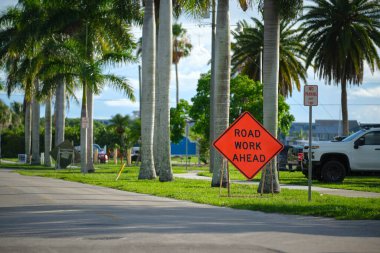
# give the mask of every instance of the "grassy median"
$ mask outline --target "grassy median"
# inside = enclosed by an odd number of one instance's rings
[[[261,196],[257,193],[257,186],[253,185],[244,185],[232,184],[231,189],[232,197],[227,197],[227,190],[222,188],[222,196],[219,195],[219,188],[211,188],[209,181],[178,179],[172,182],[163,183],[156,180],[138,180],[138,167],[127,167],[122,174],[119,180],[115,181],[120,165],[102,165],[97,168],[96,173],[88,174],[83,174],[77,169],[54,170],[50,168],[27,166],[25,166],[17,171],[23,175],[48,177],[108,187],[121,190],[148,194],[178,199],[219,206],[258,211],[291,214],[331,217],[338,219],[380,219],[380,199],[368,198],[350,198],[313,193],[312,198],[312,202],[308,202],[307,197],[307,191],[282,189],[282,193],[273,195],[271,194]],[[175,173],[181,173],[186,172],[184,168],[178,167],[174,168]],[[16,168],[21,166],[15,165],[7,166]]]

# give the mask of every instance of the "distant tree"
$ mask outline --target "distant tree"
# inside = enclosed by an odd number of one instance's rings
[[[174,143],[178,143],[184,138],[186,125],[186,121],[189,117],[189,111],[191,107],[187,101],[183,99],[181,99],[178,104],[177,107],[173,108],[170,109],[170,125],[171,141]]]
[[[279,90],[280,94],[286,97],[292,95],[293,87],[300,91],[302,81],[306,84],[306,69],[303,64],[306,59],[306,54],[304,50],[303,39],[300,28],[294,28],[296,22],[292,22],[284,18],[280,23],[280,30],[279,83]],[[264,26],[263,22],[253,17],[254,26],[252,26],[245,20],[238,23],[241,29],[232,32],[235,39],[231,46],[233,51],[232,59],[233,73],[240,73],[248,75],[252,79],[257,81],[260,80],[260,56],[263,48]]]
[[[121,148],[121,161],[126,154],[126,147],[125,136],[127,129],[127,127],[130,121],[130,117],[128,115],[124,116],[121,115],[121,114],[117,114],[111,118],[109,127],[112,128],[116,135],[117,135],[120,142],[119,144]]]
[[[236,77],[231,79],[230,108],[230,119],[229,124],[239,117],[240,114],[245,111],[249,111],[259,122],[263,122],[263,85],[258,82],[255,82],[246,76],[239,75]],[[210,88],[209,84],[210,80],[210,74],[203,74],[198,81],[197,92],[195,96],[191,100],[193,104],[189,112],[189,116],[195,121],[192,131],[206,139],[207,141],[203,141],[205,144],[209,139],[209,117],[210,109],[208,100],[210,95]],[[290,106],[285,102],[285,98],[280,95],[278,103],[279,117],[279,128],[282,133],[287,134],[289,131],[291,124],[295,119],[293,115],[290,114]]]

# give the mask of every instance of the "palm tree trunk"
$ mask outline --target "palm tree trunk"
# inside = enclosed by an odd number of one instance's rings
[[[28,164],[30,163],[31,153],[31,131],[32,133],[31,126],[31,118],[32,114],[31,107],[31,102],[26,100],[25,105],[25,127],[24,131],[25,135],[25,145],[26,163]]]
[[[179,85],[178,70],[178,64],[176,61],[175,65],[176,81],[176,107],[178,106],[179,100]]]
[[[87,86],[86,88],[87,83],[85,81],[83,84],[83,95],[82,99],[81,118],[80,139],[81,155],[81,172],[83,173],[87,173],[87,130],[88,124],[87,126],[88,121],[87,114],[86,91]]]
[[[64,139],[65,129],[65,85],[63,81],[64,80],[60,80],[56,91],[56,105],[55,103],[56,108],[55,113],[56,113],[55,118],[55,124],[56,122],[55,129],[55,146],[56,146],[63,142],[65,138]]]
[[[215,52],[216,56],[215,61],[215,84],[215,94],[214,99],[215,103],[214,112],[215,119],[214,124],[214,135],[218,136],[223,133],[229,124],[230,89],[230,43],[229,0],[219,0],[217,10],[217,22],[216,33]],[[224,170],[223,174],[222,183],[223,186],[227,186],[226,166],[223,166],[224,162],[223,163],[224,158],[219,153],[215,152],[214,157],[214,167],[211,187],[217,187],[220,185],[221,177],[221,170]]]
[[[50,153],[52,145],[52,126],[51,107],[51,99],[50,95],[45,104],[45,124],[44,143],[44,165],[48,167],[52,166],[51,165],[51,162]]]
[[[279,41],[280,37],[279,12],[277,0],[264,0],[264,49],[263,80],[263,116],[264,126],[273,136],[277,138],[278,120],[278,83],[279,61]],[[276,157],[265,168],[263,171],[263,175],[258,190],[260,193],[262,188],[264,193],[280,193],[280,188],[276,166]]]
[[[93,93],[91,89],[87,89],[87,107],[88,119],[87,138],[87,169],[89,173],[95,172],[95,169],[93,163],[93,114]]]
[[[31,164],[35,165],[39,165],[41,164],[40,155],[40,132],[39,134],[40,126],[40,105],[36,98],[33,99],[32,112],[32,157]],[[35,88],[37,92],[39,88],[38,81],[35,81]]]
[[[158,41],[158,59],[160,59],[160,69],[158,76],[159,81],[158,84],[159,108],[158,136],[159,154],[160,159],[159,162],[159,178],[160,182],[173,181],[173,174],[171,164],[170,135],[169,95],[170,73],[172,58],[172,1],[160,1],[160,25]]]
[[[158,84],[159,82],[158,77],[159,69],[160,65],[158,61],[156,61],[155,66],[155,79],[154,112],[154,118],[153,139],[153,146],[154,166],[157,176],[160,173],[159,168],[160,157],[159,156],[160,150],[158,133],[157,129],[159,129],[158,125],[159,119],[160,121],[159,112],[159,107]],[[159,4],[155,3],[155,22],[156,26],[155,31],[155,41],[156,51],[155,55],[157,55],[158,42],[159,24]],[[155,0],[156,3],[157,0]]]
[[[214,158],[216,150],[215,149],[212,144],[215,138],[214,132],[214,122],[215,106],[214,102],[215,98],[215,48],[215,39],[216,33],[215,35],[216,23],[216,1],[212,0],[212,49],[211,70],[210,91],[210,116],[209,129],[210,151],[210,158],[209,171],[212,173],[214,170]]]
[[[138,179],[152,179],[156,178],[156,173],[154,165],[153,148],[155,108],[155,87],[156,47],[156,38],[155,34],[156,30],[155,26],[154,1],[152,0],[147,0],[145,3],[145,11],[143,27],[142,63],[142,85],[144,92],[141,93],[142,96],[141,101],[141,163]]]
[[[346,79],[343,79],[341,83],[341,101],[342,115],[343,133],[344,136],[348,136],[349,134],[349,127],[348,116],[347,97],[347,86]]]

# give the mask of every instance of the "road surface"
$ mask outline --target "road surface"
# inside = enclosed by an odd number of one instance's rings
[[[269,214],[257,212],[216,207],[128,192],[54,179],[22,176],[9,170],[1,169],[0,174],[0,252],[68,252],[72,253],[83,252],[166,252],[176,253],[187,252],[287,252],[380,252],[380,221],[338,221],[334,219],[291,215]]]

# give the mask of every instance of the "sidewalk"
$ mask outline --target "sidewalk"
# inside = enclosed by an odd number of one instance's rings
[[[380,193],[359,191],[340,189],[335,189],[319,187],[312,186],[312,190],[321,194],[326,194],[347,197],[352,197],[373,198],[380,198]],[[199,176],[197,175],[197,171],[187,173],[183,174],[174,174],[174,177],[188,179],[202,180],[206,180],[211,181],[211,178],[203,176]],[[281,188],[299,190],[308,190],[308,186],[290,185],[284,184],[280,184]],[[232,183],[241,184],[254,184],[258,185],[258,182],[238,180],[231,180]]]

